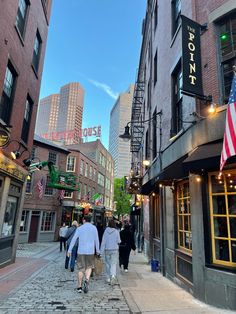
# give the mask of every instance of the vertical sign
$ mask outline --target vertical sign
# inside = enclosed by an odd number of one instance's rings
[[[183,86],[182,88],[183,92],[189,93],[195,95],[203,95],[202,84],[201,58],[200,35],[201,29],[201,25],[192,20],[182,15],[182,47],[183,81]]]

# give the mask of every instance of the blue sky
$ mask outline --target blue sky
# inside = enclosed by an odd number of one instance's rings
[[[146,5],[146,0],[53,0],[53,4],[47,44],[41,88],[40,98],[59,92],[60,87],[70,82],[80,82],[85,90],[85,97],[83,119],[83,127],[102,125],[102,142],[108,149],[109,135],[109,123],[110,111],[114,104],[118,94],[127,90],[130,83],[134,83],[138,66],[141,43],[141,33],[142,21],[145,15]]]

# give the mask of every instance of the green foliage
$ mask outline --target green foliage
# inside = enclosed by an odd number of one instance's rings
[[[115,178],[114,181],[114,202],[116,202],[116,213],[118,216],[131,213],[130,212],[130,203],[131,195],[126,192],[125,187],[125,183],[124,178]]]

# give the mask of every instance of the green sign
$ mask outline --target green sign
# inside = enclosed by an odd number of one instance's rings
[[[2,129],[0,129],[0,147],[3,147],[7,145],[10,139],[8,132]]]

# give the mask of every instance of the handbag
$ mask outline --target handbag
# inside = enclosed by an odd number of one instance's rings
[[[103,271],[103,263],[101,258],[96,256],[95,255],[95,259],[94,270],[96,275],[100,275]]]

